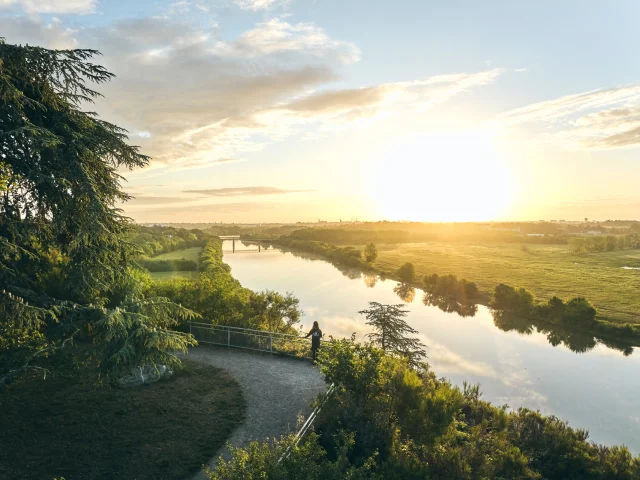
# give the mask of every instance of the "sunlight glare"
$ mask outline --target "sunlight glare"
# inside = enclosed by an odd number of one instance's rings
[[[511,197],[510,179],[503,161],[493,143],[494,137],[487,131],[445,131],[396,141],[381,155],[373,173],[370,195],[380,216],[388,220],[433,221],[478,221],[495,219],[508,207]]]

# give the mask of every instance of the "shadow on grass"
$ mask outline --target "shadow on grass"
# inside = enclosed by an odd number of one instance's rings
[[[130,389],[96,387],[92,373],[70,377],[26,378],[9,386],[0,399],[0,478],[50,479],[63,476],[66,480],[87,479],[179,479],[191,476],[214,455],[244,418],[245,406],[240,387],[226,372],[211,366],[185,361],[185,369],[170,379]]]

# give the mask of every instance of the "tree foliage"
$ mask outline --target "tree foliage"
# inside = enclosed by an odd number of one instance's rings
[[[369,308],[358,312],[366,316],[367,321],[366,323],[374,328],[374,332],[367,335],[374,345],[379,346],[382,350],[408,359],[411,364],[416,365],[425,357],[425,346],[416,338],[406,336],[409,335],[416,335],[418,332],[408,325],[404,319],[409,312],[400,305],[384,305],[377,302],[369,302]]]
[[[415,269],[414,265],[410,262],[406,262],[397,269],[397,274],[401,281],[406,282],[413,282],[415,278]]]
[[[364,258],[367,263],[371,263],[375,261],[378,255],[378,252],[375,244],[373,243],[369,243],[365,246],[364,253],[363,251]]]
[[[0,333],[1,341],[0,385],[28,369],[40,368],[37,363],[54,352],[77,341],[92,342],[96,353],[102,357],[105,374],[110,375],[120,369],[146,362],[171,361],[168,350],[183,350],[194,341],[190,336],[170,331],[171,325],[194,314],[163,299],[144,299],[138,287],[137,277],[131,261],[139,250],[125,239],[131,228],[130,222],[116,206],[130,197],[120,189],[120,170],[145,166],[150,159],[128,144],[125,130],[81,109],[100,95],[90,86],[105,83],[114,75],[90,60],[99,53],[93,50],[50,50],[37,47],[11,45],[0,40],[0,283]]]
[[[300,320],[299,300],[289,293],[282,295],[273,291],[254,292],[244,287],[232,276],[230,267],[223,262],[222,243],[218,238],[211,238],[206,244],[199,256],[199,276],[194,280],[178,279],[151,285],[150,290],[155,295],[167,297],[197,312],[207,321],[213,323],[287,333],[296,333],[292,327]]]
[[[255,444],[247,449],[234,449],[232,461],[221,463],[209,476],[213,479],[299,478],[304,479],[360,478],[393,480],[452,479],[468,480],[489,479],[512,480],[588,480],[617,479],[634,480],[640,477],[640,459],[632,455],[626,447],[606,447],[590,442],[587,431],[572,428],[562,420],[523,408],[512,412],[505,407],[497,407],[481,399],[480,386],[464,384],[461,389],[438,377],[425,365],[411,367],[406,359],[392,356],[373,345],[363,345],[352,339],[330,340],[321,353],[321,369],[326,381],[336,387],[320,411],[315,423],[315,431],[287,456],[286,452],[293,445],[289,436],[280,442]]]

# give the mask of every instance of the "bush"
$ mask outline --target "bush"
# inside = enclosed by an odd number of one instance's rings
[[[407,262],[400,266],[397,271],[397,274],[400,279],[405,282],[412,282],[415,277],[415,268],[413,264],[409,262]]]
[[[364,252],[364,257],[366,262],[369,263],[374,262],[377,257],[378,253],[375,244],[371,243],[370,243],[366,245]]]
[[[533,296],[530,292],[523,288],[516,289],[510,286],[503,284],[499,284],[495,289],[493,298],[490,306],[495,309],[511,311],[525,314],[530,312],[533,307]]]
[[[198,266],[197,266],[196,262],[182,258],[182,259],[159,260],[157,259],[139,259],[138,261],[139,265],[151,272],[183,271],[196,271]]]

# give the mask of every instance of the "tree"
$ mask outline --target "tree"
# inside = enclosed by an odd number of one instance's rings
[[[397,273],[401,280],[405,282],[412,282],[415,277],[415,268],[413,264],[409,262],[406,262],[398,268]]]
[[[292,333],[290,328],[300,320],[299,300],[290,293],[283,296],[274,291],[266,290],[267,291],[256,293],[252,292],[249,300],[250,318],[251,323],[256,327],[269,331]]]
[[[367,263],[371,263],[376,260],[378,254],[377,249],[374,243],[370,243],[368,244],[367,244],[364,250],[364,256],[365,260]]]
[[[103,374],[113,378],[123,370],[141,364],[167,363],[178,367],[181,361],[170,351],[183,350],[195,342],[191,336],[170,330],[173,325],[193,317],[193,313],[162,298],[143,298],[132,259],[140,250],[124,239],[133,226],[115,205],[131,198],[121,190],[118,169],[130,169],[146,165],[150,159],[126,143],[126,131],[80,108],[100,95],[89,86],[109,81],[114,75],[89,61],[100,52],[93,50],[51,50],[37,47],[10,45],[0,38],[0,286],[0,350],[0,387],[16,376],[31,369],[45,368],[39,363],[59,350],[80,340],[89,345],[98,358]]]
[[[426,355],[424,350],[426,347],[416,338],[407,337],[407,334],[416,335],[417,331],[408,325],[404,319],[410,311],[403,309],[401,304],[397,305],[384,305],[377,302],[369,302],[369,309],[360,311],[358,313],[365,315],[367,320],[366,324],[372,326],[376,331],[367,335],[374,345],[378,346],[383,350],[407,358],[412,365],[418,365]]]

